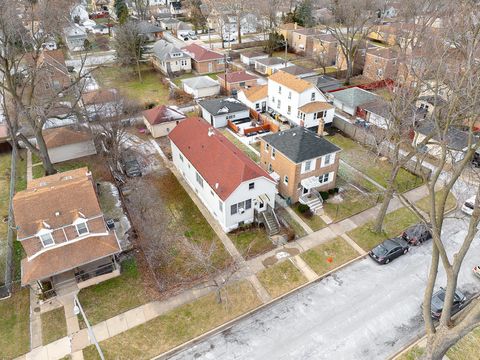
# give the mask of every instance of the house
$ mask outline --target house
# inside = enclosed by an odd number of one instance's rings
[[[83,93],[81,100],[87,116],[90,121],[94,120],[98,120],[103,117],[114,117],[122,114],[123,102],[118,94],[116,89],[102,89]]]
[[[153,41],[157,40],[162,37],[164,30],[163,28],[157,25],[151,23],[147,21],[141,21],[137,23],[138,29],[139,34],[144,36],[145,37],[147,41]]]
[[[186,72],[188,73],[191,72],[191,60],[189,56],[181,50],[174,45],[164,40],[158,40],[154,45],[152,49],[152,55],[151,59],[154,67],[159,70],[166,75],[175,74]]]
[[[293,32],[304,28],[300,26],[296,23],[286,23],[279,25],[277,31],[287,42],[291,47],[292,41],[292,36]]]
[[[143,111],[143,121],[150,133],[154,138],[165,136],[176,126],[183,120],[187,117],[179,111],[164,105],[162,105]]]
[[[320,90],[323,94],[328,96],[328,93],[332,91],[337,90],[344,87],[342,86],[344,86],[342,81],[327,75],[314,75],[316,76],[307,77],[303,79],[309,82],[310,82]]]
[[[222,89],[226,90],[227,93],[237,92],[240,90],[254,86],[257,84],[258,77],[247,72],[243,70],[242,71],[228,72],[224,74],[217,74],[218,81]]]
[[[334,107],[328,103],[326,98],[312,83],[285,72],[280,71],[268,77],[268,94],[267,107],[294,125],[309,127],[319,126],[319,119],[323,119],[325,124],[329,124],[333,121]]]
[[[279,70],[290,74],[295,76],[299,78],[303,78],[317,75],[318,74],[314,70],[310,69],[297,65],[292,65],[279,69]]]
[[[183,48],[183,51],[190,55],[192,59],[192,66],[195,71],[200,74],[219,72],[225,70],[225,62],[224,55],[205,48],[195,43],[190,45]]]
[[[163,18],[159,20],[159,22],[160,26],[166,30],[170,30],[174,29],[179,20],[172,18]]]
[[[220,84],[208,76],[198,76],[196,77],[188,78],[181,81],[183,90],[187,93],[191,95],[195,98],[200,98],[218,95],[220,92]]]
[[[67,46],[70,51],[80,51],[84,50],[85,41],[88,37],[86,31],[81,27],[77,24],[72,24],[64,29],[65,42]]]
[[[356,116],[359,106],[371,101],[377,100],[379,97],[373,93],[370,92],[357,87],[353,87],[333,92],[330,93],[333,98],[333,104],[339,109],[343,111],[352,116]]]
[[[267,108],[268,92],[268,85],[258,85],[248,89],[242,90],[238,93],[238,100],[245,104],[245,105],[251,109],[261,113],[265,112]]]
[[[276,57],[269,57],[271,58],[267,58],[256,60],[255,63],[255,71],[263,75],[270,75],[274,73],[280,69],[293,65],[292,63],[288,62],[287,62],[283,59]]]
[[[295,52],[300,54],[311,55],[313,52],[313,38],[321,33],[320,29],[314,28],[304,28],[302,29],[292,30],[291,41],[289,44]]]
[[[180,15],[186,12],[186,8],[185,10],[182,6],[182,3],[179,1],[172,1],[174,2],[170,2],[169,6],[170,12],[171,14],[176,15]]]
[[[13,208],[18,239],[27,255],[21,262],[21,282],[23,286],[30,286],[40,291],[47,289],[57,290],[62,286],[83,288],[119,275],[120,271],[115,258],[122,251],[115,232],[107,227],[99,202],[91,172],[85,167],[32,180],[28,184],[27,189],[19,192],[13,197]]]
[[[426,110],[429,114],[432,114],[436,107],[440,107],[445,105],[446,104],[446,100],[442,97],[438,95],[425,95],[419,97],[416,103],[417,108]]]
[[[60,127],[43,130],[43,135],[47,148],[50,159],[52,163],[56,163],[96,154],[96,150],[91,130],[85,127],[65,127]]]
[[[249,119],[250,114],[249,109],[247,106],[238,100],[233,98],[223,98],[221,99],[216,99],[202,100],[198,102],[202,112],[202,117],[215,128],[218,128],[227,126],[229,120],[236,120]]]
[[[368,49],[373,48],[377,48],[377,46],[371,44],[367,41],[359,41],[355,40],[354,43],[356,47],[356,52],[354,58],[353,64],[354,74],[361,74],[364,66],[366,53]],[[337,49],[336,63],[337,70],[347,70],[347,62],[341,46],[338,46]]]
[[[78,5],[74,5],[70,11],[70,15],[71,21],[72,21],[76,23],[82,23],[87,20],[89,19],[89,15],[85,7],[86,6],[84,6],[80,4],[76,4]]]
[[[384,48],[376,47],[378,48],[368,49],[366,53],[363,71],[363,75],[368,78],[374,80],[395,79],[397,74],[398,68],[398,54],[395,50],[388,48]]]
[[[390,107],[388,103],[384,100],[379,97],[377,99],[370,101],[359,106],[360,111],[364,113],[364,118],[368,123],[380,128],[387,130],[389,127],[390,111]]]
[[[308,55],[313,57],[317,59],[324,67],[331,66],[336,66],[337,55],[338,41],[333,35],[329,34],[319,34],[311,37],[311,46],[310,43],[310,39],[307,43],[307,47]]]
[[[261,59],[265,59],[269,57],[269,55],[261,51],[251,50],[250,51],[246,51],[241,53],[240,55],[240,59],[242,63],[249,66],[252,65],[254,66],[256,61],[257,60]]]
[[[274,207],[276,188],[276,183],[271,177],[220,133],[201,118],[189,118],[182,122],[169,134],[172,150],[172,157],[174,165],[208,210],[218,222],[224,231],[228,232],[246,224],[252,223],[255,219],[255,212],[260,213],[267,211],[271,212]]]
[[[271,177],[278,181],[278,192],[290,203],[295,203],[299,201],[303,203],[317,204],[322,201],[316,195],[316,191],[325,191],[335,187],[336,179],[340,158],[339,153],[341,149],[313,131],[300,127],[296,127],[285,131],[266,135],[260,138],[260,162],[263,169],[269,172]]]

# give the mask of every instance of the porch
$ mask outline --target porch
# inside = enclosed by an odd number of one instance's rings
[[[298,189],[299,193],[299,202],[309,206],[312,212],[316,213],[323,208],[323,199],[317,189],[323,185],[320,181],[318,177],[312,177],[314,176],[301,180],[300,185],[302,186]]]

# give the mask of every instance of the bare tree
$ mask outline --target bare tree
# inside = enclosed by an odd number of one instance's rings
[[[138,17],[142,20],[148,20],[150,1],[148,0],[134,0],[135,7]]]
[[[226,14],[233,16],[235,19],[237,34],[238,43],[242,43],[241,23],[244,16],[247,12],[252,4],[251,0],[224,0],[224,5],[228,13]]]

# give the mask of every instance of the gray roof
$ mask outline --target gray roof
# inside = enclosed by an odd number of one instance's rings
[[[325,93],[334,90],[338,89],[343,87],[343,82],[330,76],[324,75],[319,75],[317,76],[305,77],[303,79],[311,83],[316,86],[319,90]]]
[[[354,87],[334,92],[331,93],[335,100],[337,100],[341,102],[345,105],[349,107],[355,108],[360,105],[379,99],[380,97],[370,92],[357,87]]]
[[[194,89],[206,88],[214,86],[220,86],[219,83],[208,76],[199,76],[197,77],[188,78],[183,80],[182,79],[182,84],[185,84],[191,88]]]
[[[342,150],[337,146],[315,133],[302,127],[296,127],[288,130],[267,135],[261,138],[296,164],[304,161],[320,157],[332,153]]]
[[[143,34],[155,33],[162,32],[164,29],[161,27],[154,24],[150,23],[146,21],[142,21],[138,22],[138,28],[140,33]]]
[[[446,136],[444,140],[449,148],[460,151],[466,149],[468,145],[468,139],[469,135],[468,132],[459,129],[454,127],[449,127]],[[441,141],[440,135],[436,129],[435,124],[431,121],[424,121],[417,127],[416,131],[426,136],[427,136],[433,133],[432,139],[437,141]],[[478,141],[478,137],[473,137],[472,142]]]
[[[164,40],[158,40],[153,46],[152,50],[154,55],[159,59],[162,60],[178,59],[189,58],[189,56],[183,52],[183,51],[176,47],[172,44]],[[179,54],[178,53],[182,54],[181,56],[177,56],[173,57],[172,54]]]
[[[269,66],[270,65],[276,65],[285,63],[285,60],[277,57],[269,57],[271,58],[259,59],[255,61],[258,62],[258,63]]]
[[[292,75],[298,76],[310,74],[314,74],[316,73],[313,69],[309,69],[301,66],[296,65],[292,65],[281,69],[280,70],[288,73]]]
[[[418,100],[426,102],[434,106],[440,105],[438,106],[445,105],[447,101],[440,96],[429,95],[431,96],[426,95],[428,96],[422,96],[418,98]]]
[[[385,118],[389,117],[390,113],[390,109],[389,105],[386,101],[381,98],[362,104],[361,107],[362,109],[369,112],[382,117]]]
[[[249,108],[238,100],[234,98],[224,98],[220,99],[202,100],[197,103],[211,114],[215,115],[222,114],[227,114],[242,111],[248,110]]]

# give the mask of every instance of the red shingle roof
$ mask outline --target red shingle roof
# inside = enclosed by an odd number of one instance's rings
[[[224,57],[222,54],[209,50],[195,43],[185,47],[183,50],[189,53],[189,54],[194,60],[198,62],[205,61],[220,59]]]
[[[235,146],[217,130],[212,128],[209,123],[199,117],[186,119],[174,128],[169,135],[170,140],[172,141],[198,172],[222,200],[226,200],[242,182],[262,177],[266,178],[273,181],[268,174]]]
[[[246,73],[245,71],[237,71],[235,72],[231,72],[226,74],[226,77],[227,83],[236,83],[258,79],[258,77],[254,75]],[[225,79],[225,75],[221,74],[223,75],[217,75],[217,76],[220,80],[224,80]]]
[[[185,118],[184,114],[181,113],[171,108],[164,105],[161,105],[145,111],[144,110],[143,115],[148,122],[152,125],[156,125],[162,123],[178,120]]]

